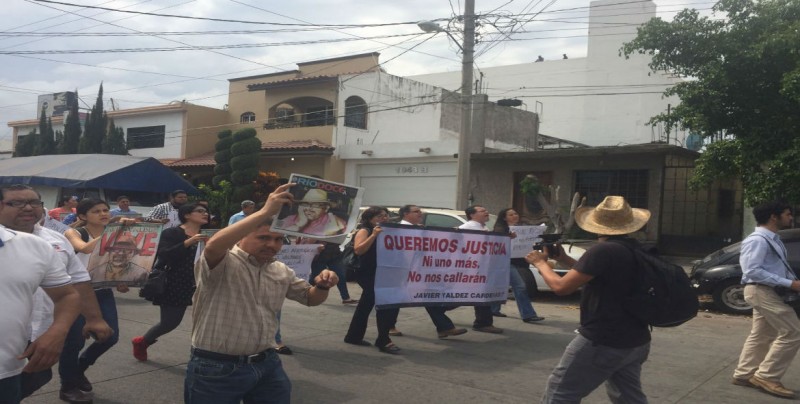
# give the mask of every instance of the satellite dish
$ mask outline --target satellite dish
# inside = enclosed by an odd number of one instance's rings
[[[698,151],[702,148],[703,144],[703,139],[701,135],[697,133],[690,133],[686,140],[686,148],[693,151]]]

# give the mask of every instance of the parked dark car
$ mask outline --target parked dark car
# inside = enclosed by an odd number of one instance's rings
[[[716,308],[724,312],[736,314],[748,314],[752,312],[752,308],[744,299],[743,291],[745,286],[741,284],[742,273],[739,261],[741,242],[726,247],[711,254],[696,263],[692,269],[691,276],[692,283],[699,295],[711,295]],[[800,229],[787,229],[778,233],[786,247],[788,261],[795,273],[800,273]]]

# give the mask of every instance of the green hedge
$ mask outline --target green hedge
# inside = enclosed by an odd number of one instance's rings
[[[235,186],[239,186],[243,185],[250,184],[257,178],[259,172],[257,168],[252,168],[239,171],[234,171],[231,175],[231,181]]]
[[[245,128],[240,130],[233,134],[233,138],[232,136],[234,142],[239,142],[246,139],[256,137],[257,133],[255,129],[253,128]]]
[[[239,156],[254,153],[260,153],[261,145],[261,141],[257,138],[251,138],[235,142],[230,149],[232,157]]]
[[[230,165],[233,171],[237,171],[244,170],[257,167],[260,159],[260,153],[252,153],[234,157],[230,161]]]

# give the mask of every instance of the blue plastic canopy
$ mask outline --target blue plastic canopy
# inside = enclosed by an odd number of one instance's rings
[[[197,189],[177,174],[152,157],[140,157],[100,154],[76,154],[72,155],[49,155],[29,157],[20,157],[0,160],[0,184],[5,185],[17,184],[38,185],[71,188],[100,188],[120,190],[167,193],[179,189],[184,190],[191,194],[200,193]]]

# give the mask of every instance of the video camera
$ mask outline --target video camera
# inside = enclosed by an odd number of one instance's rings
[[[548,253],[548,257],[554,259],[559,256],[560,249],[559,247],[561,243],[562,238],[562,234],[541,234],[540,237],[540,241],[536,242],[533,246],[533,250],[540,251],[544,252],[544,247],[547,247]]]

